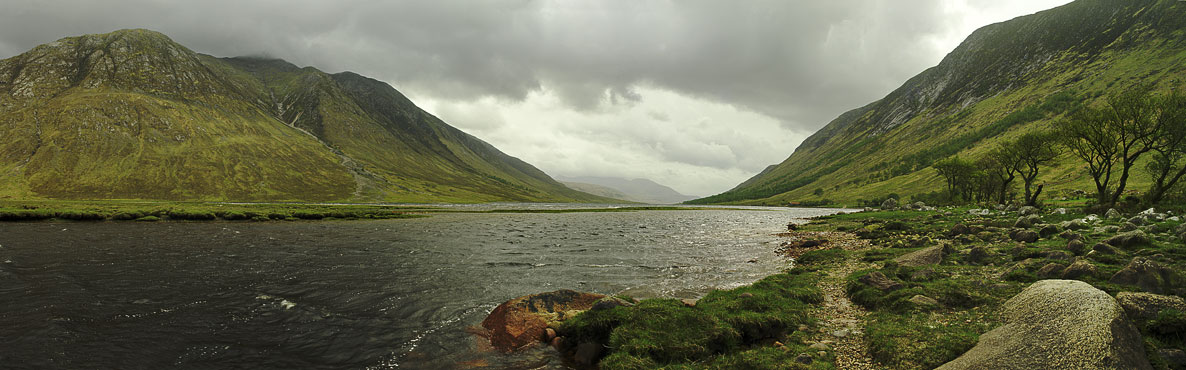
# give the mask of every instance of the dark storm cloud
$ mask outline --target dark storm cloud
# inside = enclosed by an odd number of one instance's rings
[[[7,56],[59,37],[134,27],[157,29],[198,51],[224,56],[268,54],[330,70],[353,70],[442,98],[469,99],[489,95],[518,100],[546,85],[575,108],[592,109],[608,94],[620,103],[638,99],[631,86],[644,82],[693,96],[729,103],[767,114],[800,127],[815,128],[842,111],[878,97],[935,58],[932,46],[919,40],[947,30],[939,0],[855,1],[590,1],[274,1],[252,2],[228,1],[177,2],[163,1],[67,1],[41,2],[9,0],[0,19],[0,50]]]

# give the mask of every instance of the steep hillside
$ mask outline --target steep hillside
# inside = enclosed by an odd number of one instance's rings
[[[1147,84],[1163,91],[1186,86],[1186,3],[1174,0],[1151,1],[1080,0],[1063,6],[978,29],[937,65],[916,76],[882,99],[841,115],[802,143],[788,159],[727,192],[694,201],[700,203],[780,204],[826,199],[849,204],[895,192],[903,196],[938,191],[944,186],[930,166],[934,161],[953,155],[973,157],[1002,141],[1033,129],[1048,128],[1070,110],[1093,102],[1107,92],[1137,84]],[[1052,190],[1089,189],[1089,179],[1078,161],[1065,154],[1041,179]]]
[[[541,201],[599,201],[603,199],[568,189],[532,166],[450,126],[422,110],[389,85],[352,73],[326,74],[311,67],[300,68],[283,61],[245,58],[222,59],[195,53],[158,33],[145,30],[125,30],[106,34],[65,38],[0,62],[0,136],[7,139],[0,144],[0,197],[17,198],[219,200],[383,201],[412,202]]]

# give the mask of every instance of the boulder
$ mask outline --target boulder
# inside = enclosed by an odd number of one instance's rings
[[[1086,250],[1086,244],[1080,239],[1071,239],[1067,245],[1067,250],[1077,255],[1082,255]]]
[[[934,269],[930,268],[924,268],[916,271],[911,275],[910,280],[913,281],[925,281],[930,280],[935,273]]]
[[[1087,276],[1093,276],[1097,274],[1097,268],[1086,260],[1082,258],[1078,258],[1073,263],[1062,270],[1061,275],[1062,279],[1076,279]]]
[[[990,211],[987,209],[972,209],[967,212],[971,215],[980,216],[985,216],[989,215]]]
[[[1074,256],[1067,251],[1059,250],[1053,250],[1043,253],[1044,257],[1048,260],[1065,261],[1071,261]]]
[[[967,225],[961,224],[957,224],[952,227],[948,235],[955,236],[959,235],[972,234],[971,229]]]
[[[1129,218],[1127,222],[1130,223],[1134,224],[1137,226],[1142,226],[1146,224],[1147,220],[1145,215],[1138,215],[1131,218]]]
[[[1173,270],[1155,261],[1145,257],[1135,257],[1131,262],[1109,279],[1109,283],[1115,284],[1136,286],[1145,291],[1160,294],[1167,293],[1171,290],[1179,288],[1180,276]]]
[[[1091,228],[1084,220],[1080,219],[1074,219],[1076,220],[1071,220],[1060,223],[1061,227],[1068,230],[1081,230]]]
[[[1101,254],[1116,254],[1117,250],[1109,245],[1105,243],[1097,243],[1092,247],[1092,251]]]
[[[898,208],[898,203],[896,199],[893,198],[889,198],[882,202],[881,207],[884,210],[893,210]]]
[[[1057,208],[1052,212],[1053,214],[1064,215],[1067,213],[1067,209],[1065,208]]]
[[[1056,234],[1060,231],[1057,225],[1044,225],[1040,228],[1038,232],[1041,238],[1048,238]]]
[[[1035,215],[1038,213],[1038,209],[1036,207],[1030,206],[1024,206],[1019,209],[1019,214],[1023,216],[1030,215]]]
[[[1068,230],[1061,233],[1059,235],[1061,238],[1069,240],[1079,239],[1083,239],[1083,236],[1081,234],[1073,232]]]
[[[1133,231],[1138,229],[1138,226],[1130,222],[1127,222],[1120,226],[1119,230],[1120,232],[1124,232]]]
[[[1057,263],[1052,262],[1045,265],[1036,272],[1037,275],[1042,278],[1048,278],[1057,277],[1064,269],[1064,265]]]
[[[976,246],[971,249],[968,253],[967,260],[972,263],[977,264],[981,264],[990,258],[991,254],[987,248],[983,246]]]
[[[1105,218],[1110,219],[1117,219],[1122,217],[1120,213],[1115,209],[1114,208],[1110,208],[1105,214]]]
[[[911,297],[908,301],[917,306],[922,307],[935,307],[939,306],[939,302],[932,298],[922,295],[916,295]]]
[[[858,279],[859,282],[886,292],[893,291],[904,288],[904,285],[890,279],[882,273],[877,271],[874,271]]]
[[[1186,233],[1186,223],[1183,223],[1178,226],[1175,231],[1176,234],[1181,234]]]
[[[1116,298],[1119,303],[1124,309],[1130,319],[1137,322],[1146,321],[1155,318],[1162,310],[1171,309],[1186,313],[1186,299],[1176,296],[1160,295],[1151,293],[1139,292],[1121,292],[1117,294]]]
[[[1136,328],[1126,317],[1123,310],[1112,297],[1084,282],[1069,280],[1044,280],[1033,284],[1006,302],[1000,310],[1004,324],[980,336],[976,345],[958,358],[939,367],[940,370],[986,369],[1018,370],[1025,369],[1152,369],[1146,356],[1143,340]]]
[[[1010,232],[1010,236],[1011,240],[1030,243],[1035,242],[1039,239],[1040,236],[1037,232],[1029,230],[1015,230]]]
[[[512,299],[496,307],[481,324],[489,331],[491,343],[497,349],[504,352],[511,352],[542,340],[549,325],[563,321],[593,307],[594,303],[605,296],[600,294],[586,293],[569,290],[560,290],[551,292],[530,295]]]
[[[899,257],[894,260],[902,266],[917,267],[941,263],[944,256],[952,251],[950,246],[944,245],[940,245],[916,251]]]
[[[1031,214],[1032,215],[1021,216],[1016,220],[1013,226],[1016,228],[1029,228],[1042,221],[1039,216]]]
[[[1138,246],[1147,245],[1150,243],[1150,239],[1146,233],[1140,230],[1136,230],[1116,235],[1104,241],[1105,243],[1115,247],[1130,248]]]

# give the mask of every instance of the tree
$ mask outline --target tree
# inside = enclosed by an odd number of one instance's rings
[[[1151,205],[1160,202],[1168,191],[1175,186],[1186,173],[1186,97],[1175,92],[1157,101],[1158,116],[1157,116],[1159,132],[1153,146],[1153,159],[1145,168],[1154,181],[1146,193],[1146,202]]]
[[[994,189],[996,193],[996,201],[1001,204],[1008,202],[1010,195],[1011,187],[1020,166],[1020,162],[1014,151],[1010,148],[1014,145],[1006,143],[999,146],[980,159],[979,164],[986,175],[994,180],[995,185]]]
[[[976,167],[972,162],[962,159],[957,156],[938,161],[931,166],[946,180],[948,193],[952,198],[961,197],[966,200],[972,198],[972,189],[974,189],[972,179],[976,171]]]
[[[1013,143],[1010,150],[1016,161],[1016,171],[1023,181],[1026,205],[1036,205],[1036,201],[1042,190],[1043,184],[1033,188],[1034,183],[1040,172],[1040,168],[1055,159],[1060,153],[1054,142],[1051,134],[1044,132],[1033,132],[1024,134]]]
[[[1088,164],[1088,172],[1093,177],[1097,190],[1097,199],[1101,205],[1115,205],[1123,194],[1132,167],[1141,156],[1154,149],[1161,123],[1157,116],[1156,104],[1145,88],[1138,87],[1108,97],[1102,106],[1085,108],[1073,114],[1070,119],[1061,123],[1058,132],[1065,146],[1073,153]],[[1117,181],[1112,183],[1117,164],[1120,171]]]

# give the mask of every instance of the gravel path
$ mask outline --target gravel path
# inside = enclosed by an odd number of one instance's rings
[[[860,261],[856,256],[851,256],[837,267],[829,270],[827,276],[818,284],[824,294],[823,305],[811,310],[810,314],[819,321],[819,330],[813,338],[817,349],[831,348],[836,356],[836,368],[842,370],[852,369],[865,370],[877,369],[867,352],[867,346],[863,325],[868,312],[850,301],[845,292],[844,279],[850,274],[858,270],[872,268],[873,264]],[[793,240],[824,239],[828,242],[813,249],[842,248],[851,252],[870,248],[869,242],[850,233],[828,232],[798,232],[785,235]],[[784,250],[783,254],[790,255],[802,254]]]

